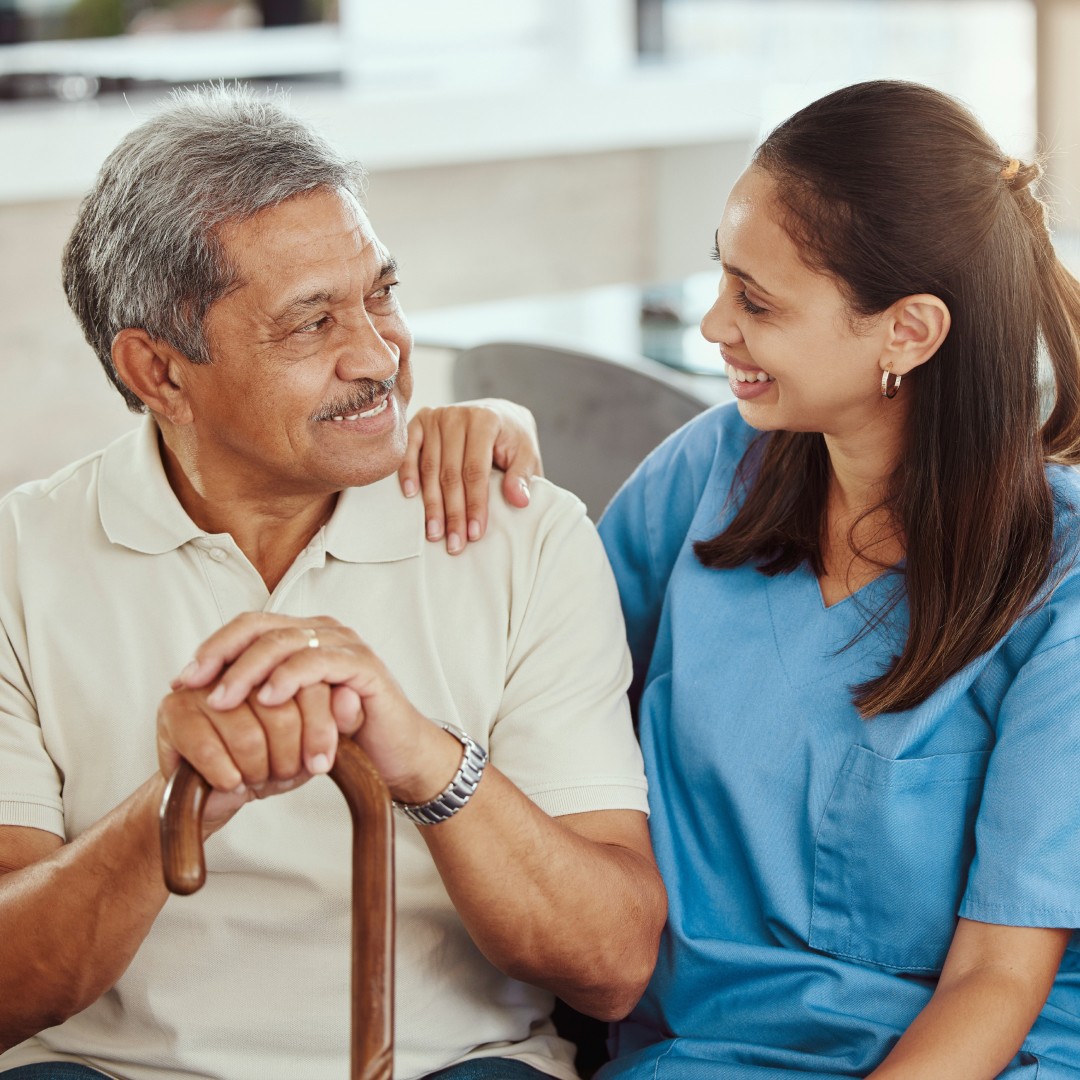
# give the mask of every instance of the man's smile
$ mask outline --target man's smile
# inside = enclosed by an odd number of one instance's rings
[[[383,380],[363,380],[352,388],[353,392],[343,400],[331,403],[318,410],[311,418],[316,421],[348,421],[371,418],[380,415],[387,407],[397,382],[397,374]]]
[[[386,409],[389,403],[389,396],[385,396],[379,404],[366,411],[354,413],[350,415],[335,415],[329,418],[333,421],[339,422],[370,418],[378,415]]]

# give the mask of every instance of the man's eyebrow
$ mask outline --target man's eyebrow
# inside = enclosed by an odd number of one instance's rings
[[[328,303],[334,302],[336,298],[334,294],[327,290],[319,290],[312,293],[294,297],[285,302],[274,318],[275,323],[286,323],[302,315],[312,308]],[[399,269],[398,263],[393,257],[387,256],[380,266],[375,281],[383,281],[390,277],[397,276]]]
[[[316,292],[293,298],[287,301],[274,317],[274,321],[278,323],[287,322],[312,308],[333,301],[333,296],[328,290],[320,290]]]

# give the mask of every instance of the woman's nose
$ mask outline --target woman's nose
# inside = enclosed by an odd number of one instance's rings
[[[737,344],[743,339],[731,310],[732,305],[726,299],[722,291],[701,320],[700,329],[704,339],[715,344]]]

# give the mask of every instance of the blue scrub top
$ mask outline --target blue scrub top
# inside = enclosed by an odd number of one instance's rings
[[[613,1036],[616,1060],[600,1073],[604,1080],[785,1080],[794,1071],[816,1079],[864,1076],[879,1064],[932,994],[958,917],[1016,926],[1080,927],[1080,572],[1068,570],[1046,603],[915,710],[864,721],[851,703],[851,686],[879,673],[900,648],[907,622],[902,573],[885,574],[839,604],[826,608],[810,567],[769,578],[753,569],[711,570],[700,565],[690,544],[715,535],[736,511],[729,497],[736,466],[754,434],[731,404],[711,410],[671,437],[643,464],[611,504],[599,527],[619,584],[636,671],[647,671],[640,707],[640,733],[650,785],[652,840],[669,895],[670,914],[654,976],[640,1004]],[[1074,935],[1049,1000],[1006,1077],[1080,1078],[1080,936]],[[1074,554],[1080,474],[1052,466],[1059,535]],[[849,645],[894,594],[898,601],[890,619]]]

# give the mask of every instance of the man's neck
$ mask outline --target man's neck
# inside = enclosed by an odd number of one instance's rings
[[[193,481],[193,473],[162,437],[159,442],[166,474],[173,490],[187,514],[198,527],[211,534],[228,533],[263,579],[268,591],[272,592],[298,556],[330,517],[336,504],[337,494],[300,494],[269,497],[245,493],[218,478],[199,476],[197,482]]]

